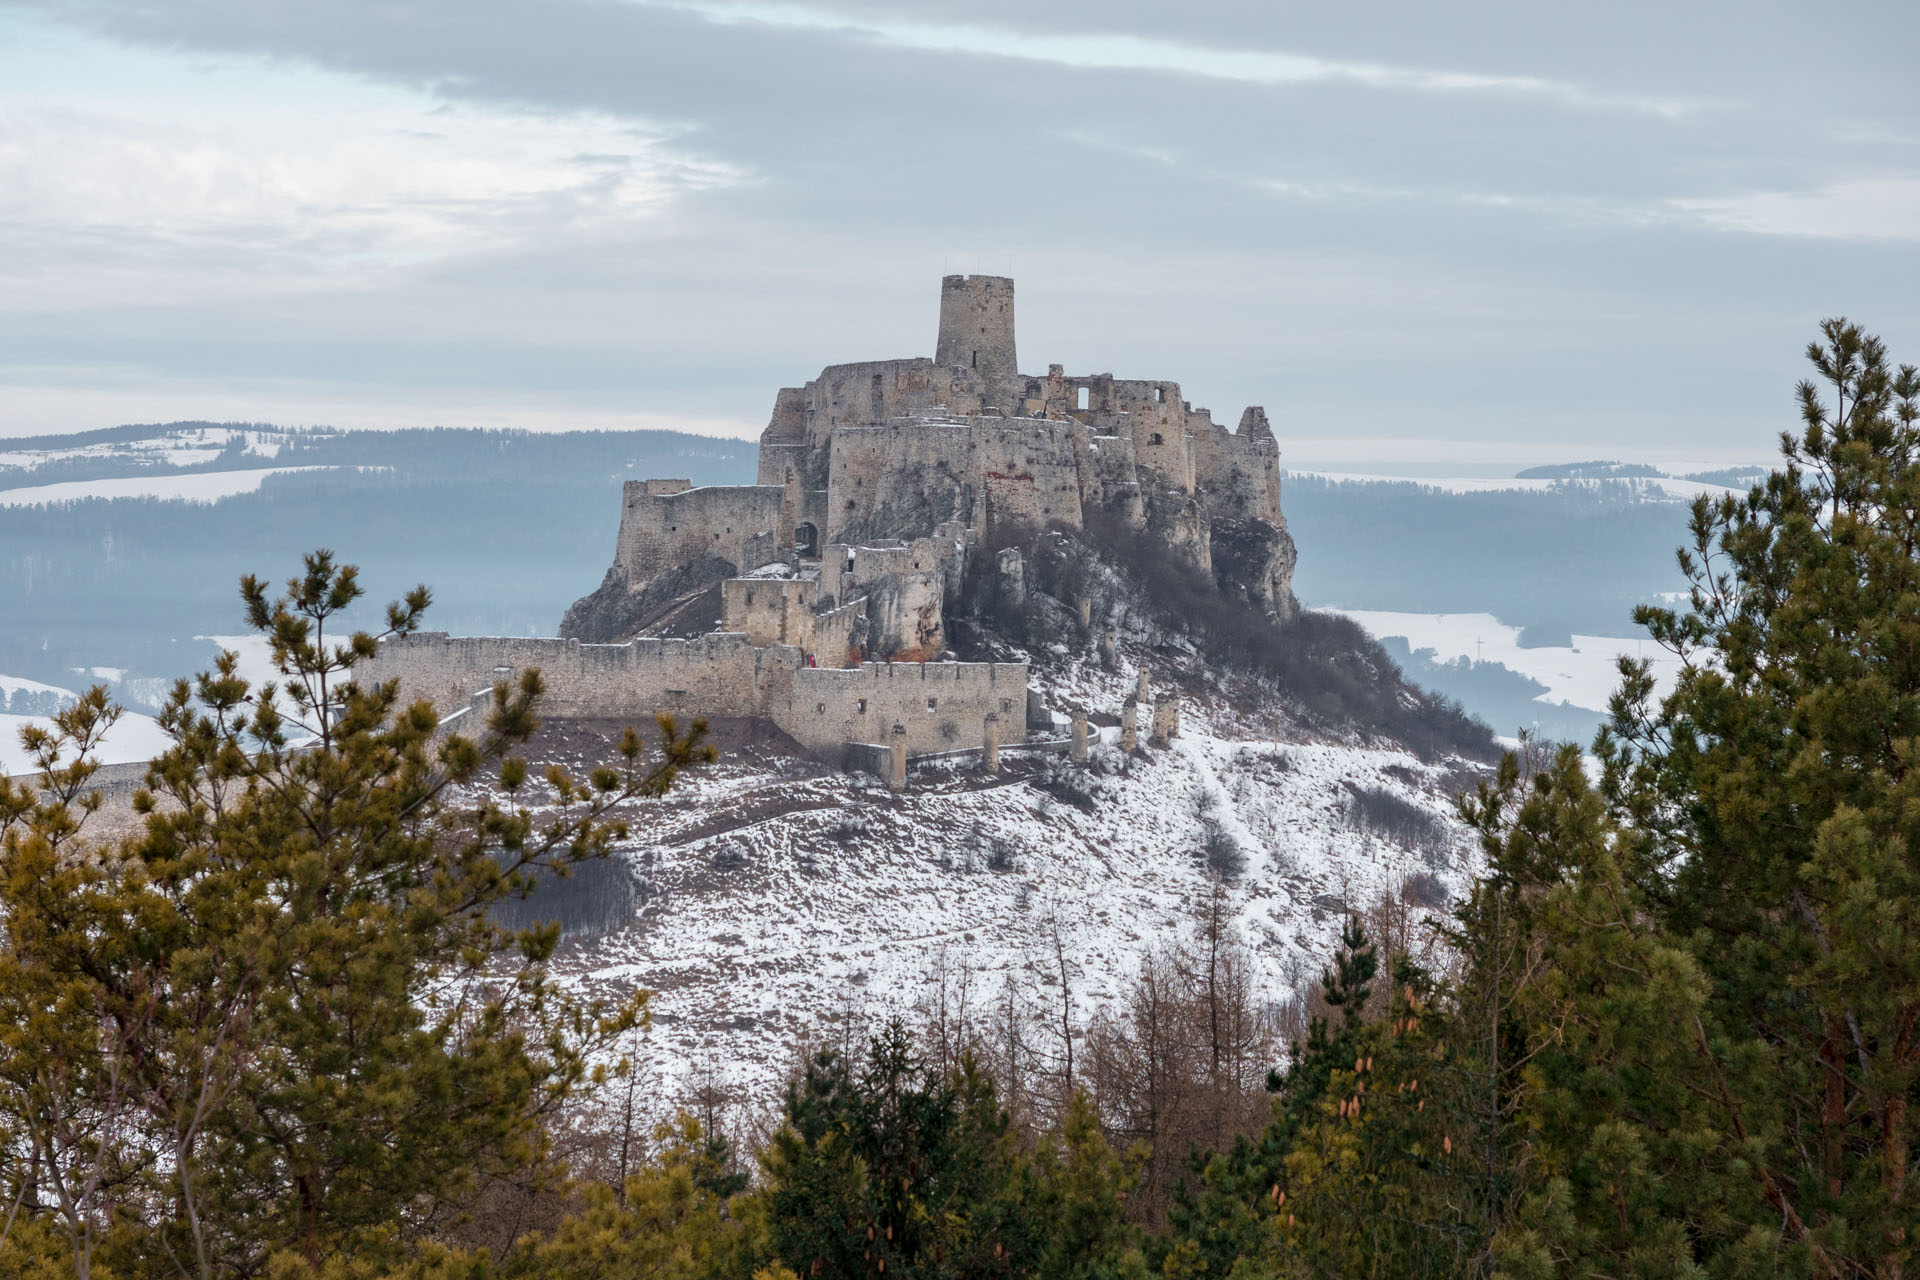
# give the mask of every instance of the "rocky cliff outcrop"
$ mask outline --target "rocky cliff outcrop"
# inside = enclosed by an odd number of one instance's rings
[[[559,628],[559,636],[588,643],[620,643],[638,634],[652,616],[682,595],[716,584],[736,574],[735,565],[717,557],[708,557],[668,569],[641,584],[631,583],[624,568],[617,563],[609,569],[600,586],[574,603],[565,613]]]

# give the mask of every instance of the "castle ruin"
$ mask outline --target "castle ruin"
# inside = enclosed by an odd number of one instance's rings
[[[829,366],[803,387],[781,389],[760,440],[757,485],[692,487],[685,479],[627,482],[613,561],[600,587],[568,609],[557,639],[453,638],[435,632],[389,640],[368,671],[451,708],[511,669],[540,666],[547,683],[546,716],[641,717],[655,712],[766,717],[814,753],[851,760],[854,748],[921,755],[971,747],[996,760],[1029,720],[1025,664],[947,661],[945,617],[961,593],[967,563],[989,533],[1007,526],[1084,528],[1097,519],[1153,534],[1228,591],[1281,618],[1292,616],[1294,551],[1281,510],[1277,444],[1261,407],[1247,408],[1231,431],[1185,401],[1177,381],[1069,375],[1056,363],[1042,377],[1018,371],[1012,279],[955,275],[943,279],[935,355]],[[1001,579],[1019,579],[1019,553],[1001,552]]]

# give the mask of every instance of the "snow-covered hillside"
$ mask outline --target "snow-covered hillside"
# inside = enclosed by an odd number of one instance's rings
[[[639,884],[639,906],[626,926],[563,953],[570,980],[603,994],[638,987],[654,990],[654,1025],[635,1048],[656,1079],[671,1079],[718,1062],[734,1083],[762,1091],[785,1072],[798,1041],[830,1037],[845,1016],[872,1018],[924,1002],[941,973],[982,1008],[1002,999],[1010,982],[1029,1006],[1060,1008],[1059,959],[1064,956],[1077,1021],[1121,995],[1147,952],[1190,934],[1214,883],[1222,883],[1236,929],[1253,956],[1262,1001],[1276,1007],[1325,963],[1343,918],[1390,893],[1428,911],[1463,883],[1472,855],[1447,798],[1473,778],[1472,765],[1424,763],[1405,752],[1274,736],[1276,722],[1246,709],[1187,695],[1179,738],[1123,757],[1109,728],[1083,770],[1055,757],[1010,757],[1001,776],[984,776],[974,761],[915,768],[905,794],[893,795],[873,776],[837,773],[802,761],[768,740],[730,747],[719,764],[689,777],[673,795],[634,813],[636,835],[620,852]],[[1377,834],[1349,814],[1355,792],[1390,794],[1427,817],[1428,837],[1400,842]],[[1075,667],[1040,682],[1119,705],[1132,674]],[[575,730],[566,753],[584,763],[594,750]]]

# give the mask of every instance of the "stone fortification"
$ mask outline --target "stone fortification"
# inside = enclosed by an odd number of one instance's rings
[[[1279,616],[1291,614],[1294,551],[1281,510],[1277,444],[1263,409],[1249,407],[1231,432],[1187,402],[1177,381],[1069,374],[1056,363],[1042,377],[1019,372],[1011,279],[953,275],[943,280],[935,355],[833,365],[802,387],[780,389],[761,442],[757,485],[695,488],[682,479],[627,483],[613,561],[600,587],[568,610],[557,639],[406,637],[385,644],[367,677],[396,679],[450,711],[506,673],[537,665],[548,681],[547,716],[643,718],[655,712],[767,717],[812,751],[833,754],[854,743],[885,750],[892,769],[911,754],[976,750],[992,758],[1033,720],[1025,665],[945,663],[945,615],[963,589],[969,557],[996,526],[1085,528],[1097,519],[1146,532],[1222,585]],[[1130,713],[1129,736],[1178,732],[1164,703],[1144,726],[1144,695]],[[649,632],[716,626],[696,639],[665,639]],[[1018,555],[996,565],[1001,577],[1021,578]]]
[[[845,743],[885,741],[900,726],[910,753],[921,755],[981,744],[987,714],[1008,718],[1026,703],[1027,669],[1024,663],[863,663],[847,668],[809,667],[802,649],[785,645],[756,646],[745,634],[718,633],[692,641],[640,639],[617,645],[586,644],[565,639],[453,638],[443,633],[422,633],[386,641],[375,658],[358,670],[357,679],[370,682],[398,679],[408,696],[426,698],[445,712],[468,705],[473,693],[529,667],[538,667],[548,688],[540,712],[551,718],[609,718],[645,721],[661,711],[686,719],[699,715],[767,718],[810,751],[836,760]]]
[[[641,628],[650,614],[679,595],[774,562],[792,542],[787,489],[783,485],[690,487],[683,479],[626,482],[613,563],[598,589],[571,607],[559,627],[562,637],[601,642],[627,638]]]
[[[1294,554],[1281,509],[1278,446],[1263,408],[1250,407],[1232,431],[1189,402],[1175,380],[1117,378],[1109,373],[1073,375],[1056,363],[1043,376],[1018,372],[1012,281],[997,277],[951,276],[943,280],[936,356],[828,366],[813,382],[780,391],[760,445],[759,485],[794,487],[795,520],[830,542],[922,537],[943,521],[958,521],[981,533],[1000,523],[1084,525],[1097,513],[1162,537],[1223,586],[1282,616],[1291,615]]]
[[[984,390],[1003,412],[1011,408],[1008,396],[993,394],[1019,380],[1015,338],[1013,280],[1003,277],[954,275],[943,278],[938,332],[934,364],[950,368],[966,368],[977,375]]]

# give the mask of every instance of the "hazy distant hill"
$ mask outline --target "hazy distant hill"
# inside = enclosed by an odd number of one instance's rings
[[[0,672],[71,684],[71,667],[98,665],[171,676],[202,662],[207,648],[191,637],[240,630],[236,581],[245,571],[285,577],[305,550],[324,545],[365,568],[370,595],[382,601],[423,580],[435,589],[434,624],[460,632],[551,633],[567,604],[596,585],[612,555],[622,480],[655,475],[685,476],[697,483],[751,483],[757,454],[753,444],[663,431],[540,434],[472,430],[292,432],[267,427],[188,423],[3,442],[0,460]],[[248,489],[214,501],[180,501],[224,477]],[[132,487],[152,496],[84,496]],[[60,502],[42,503],[40,486],[56,484]]]
[[[1454,492],[1429,484],[1395,481],[1334,481],[1311,475],[1288,475],[1282,502],[1301,555],[1293,584],[1301,599],[1315,606],[1433,613],[1490,612],[1511,624],[1551,632],[1630,636],[1632,606],[1683,588],[1674,550],[1687,539],[1687,504],[1666,489],[1628,479],[1569,481],[1537,487]]]

